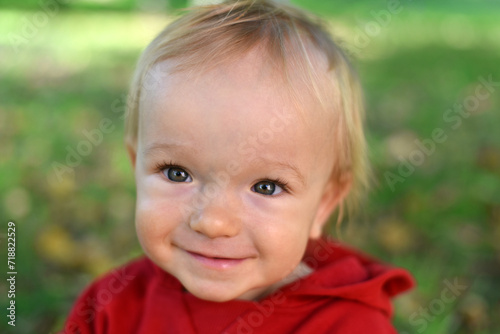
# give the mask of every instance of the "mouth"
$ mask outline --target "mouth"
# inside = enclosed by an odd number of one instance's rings
[[[247,259],[249,259],[245,257],[241,258],[227,258],[223,257],[211,256],[185,250],[189,255],[197,261],[206,267],[213,269],[230,269],[235,267],[243,262]]]

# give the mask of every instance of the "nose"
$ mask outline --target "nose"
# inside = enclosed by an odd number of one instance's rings
[[[220,194],[209,199],[205,198],[203,206],[193,215],[190,218],[189,224],[191,229],[212,239],[220,237],[234,237],[240,232],[241,224],[240,216],[238,217],[238,205],[237,200],[231,200],[226,196]]]

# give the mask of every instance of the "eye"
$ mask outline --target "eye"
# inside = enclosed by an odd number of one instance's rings
[[[190,182],[192,181],[191,177],[184,169],[177,167],[171,167],[163,170],[163,174],[170,180],[174,182]]]
[[[283,191],[282,187],[271,181],[263,181],[256,183],[252,188],[253,191],[264,195],[276,195],[282,192]]]

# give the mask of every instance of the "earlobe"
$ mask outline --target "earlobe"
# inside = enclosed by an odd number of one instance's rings
[[[128,140],[126,143],[126,146],[129,158],[132,165],[132,167],[135,171],[136,163],[136,156],[137,154],[135,145],[131,144]]]
[[[342,202],[345,198],[349,192],[351,185],[351,181],[349,177],[348,180],[343,182],[339,182],[332,179],[328,183],[325,188],[320,202],[318,208],[310,233],[310,238],[315,239],[319,238],[322,234],[323,228],[332,213]]]

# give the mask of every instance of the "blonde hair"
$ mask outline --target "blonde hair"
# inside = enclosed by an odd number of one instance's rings
[[[125,138],[128,145],[135,147],[137,142],[140,104],[143,91],[150,84],[148,76],[154,65],[168,59],[175,59],[178,65],[175,70],[203,70],[237,58],[259,45],[266,51],[270,61],[280,64],[287,78],[293,63],[293,71],[302,73],[307,85],[323,107],[330,106],[328,112],[334,114],[335,126],[332,130],[335,136],[335,144],[337,159],[331,176],[341,183],[351,182],[351,188],[346,200],[348,212],[352,213],[367,189],[369,171],[366,154],[366,145],[363,128],[364,117],[361,88],[356,74],[345,55],[333,41],[319,20],[296,8],[266,0],[232,0],[220,4],[193,8],[165,28],[146,48],[139,59],[130,89],[126,115]],[[328,86],[330,96],[325,97],[325,89],[320,80],[321,74],[314,59],[315,54],[327,62],[328,67],[323,69],[323,77],[327,75],[332,84]],[[343,213],[343,203],[340,204],[337,224],[341,221]],[[335,107],[325,101],[333,101]]]

